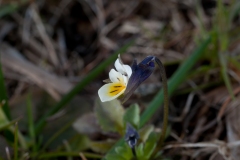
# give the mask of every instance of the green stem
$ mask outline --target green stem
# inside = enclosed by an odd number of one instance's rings
[[[20,146],[21,144],[22,149],[27,150],[27,144],[25,139],[21,132],[18,130],[17,133],[18,138],[17,136],[17,138],[19,142]],[[11,132],[15,134],[15,128],[12,126],[10,126],[9,129]]]
[[[164,110],[163,121],[163,125],[161,134],[158,144],[159,147],[161,147],[166,136],[167,127],[168,123],[168,117],[169,111],[168,104],[169,106],[168,93],[168,87],[166,73],[163,65],[161,61],[157,58],[155,58],[155,62],[158,64],[160,71],[160,75],[161,73],[163,87],[164,95]]]
[[[17,121],[15,125],[14,138],[14,160],[17,160],[18,158],[18,126]]]

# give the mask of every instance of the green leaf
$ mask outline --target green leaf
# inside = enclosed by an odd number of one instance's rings
[[[124,128],[122,119],[124,114],[124,109],[119,100],[114,100],[106,102],[101,102],[99,98],[95,101],[95,107],[94,109],[99,123],[101,127],[104,131],[116,131],[120,133],[123,133]]]
[[[143,152],[144,145],[145,144],[141,143],[135,148],[136,150],[136,154],[139,160],[141,157],[144,157],[144,150]]]
[[[122,157],[119,155],[115,153],[116,154],[110,154],[106,156],[106,160],[127,160],[123,157]]]
[[[143,149],[144,155],[145,158],[148,159],[149,159],[155,148],[157,144],[158,138],[157,134],[153,132],[149,135],[149,136],[145,144]]]
[[[7,118],[1,108],[0,109],[0,128],[2,128],[8,124],[9,122]]]
[[[153,132],[154,128],[154,126],[152,125],[146,125],[146,126],[140,129],[139,132],[140,138],[143,142],[147,142],[146,141],[148,138],[151,132]]]
[[[140,114],[140,109],[138,105],[139,104],[134,104],[130,106],[126,111],[123,118],[126,125],[126,123],[128,123],[132,124],[134,127],[139,128]]]
[[[132,154],[131,150],[129,146],[125,145],[124,147],[117,147],[115,150],[118,155],[120,155],[126,159],[124,160],[130,160],[132,158]]]

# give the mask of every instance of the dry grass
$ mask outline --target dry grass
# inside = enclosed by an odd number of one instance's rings
[[[190,55],[201,39],[207,35],[212,34],[214,39],[208,50],[198,62],[193,70],[171,98],[169,123],[171,124],[171,132],[164,148],[164,156],[174,159],[209,159],[213,160],[228,159],[237,159],[240,155],[239,149],[240,131],[238,126],[239,122],[240,105],[239,96],[240,69],[239,60],[240,42],[239,28],[240,21],[238,12],[225,28],[221,28],[222,22],[218,22],[218,6],[216,1],[204,1],[200,3],[190,0],[179,1],[171,0],[116,1],[100,0],[83,1],[79,0],[43,1],[45,0],[21,2],[1,0],[0,12],[11,5],[18,5],[13,11],[9,9],[0,20],[0,47],[1,63],[10,104],[19,103],[19,96],[23,104],[26,99],[21,97],[31,91],[33,104],[39,104],[39,95],[34,92],[41,92],[40,96],[45,96],[42,90],[46,91],[54,101],[59,101],[63,95],[69,92],[74,86],[78,82],[102,61],[108,58],[114,51],[122,46],[130,39],[136,39],[135,43],[122,57],[123,61],[130,64],[135,57],[138,61],[149,55],[154,55],[161,59],[165,65],[168,78],[172,75],[179,65]],[[151,96],[155,94],[160,87],[158,70],[156,71],[129,100],[126,105],[138,101],[143,111]],[[80,106],[83,101],[88,104],[87,109],[82,109],[81,114],[91,109],[102,79],[107,76],[108,68],[103,74],[85,87],[84,91],[75,96],[80,99],[76,101]],[[234,7],[240,4],[236,1],[224,0],[225,11],[230,14]],[[222,73],[224,69],[223,63],[226,65],[226,74],[233,89],[234,100],[226,86],[227,82]],[[162,112],[158,111],[151,121],[158,129],[161,123],[159,116]],[[94,138],[101,140],[118,136],[99,132]],[[224,35],[228,44],[225,50],[221,50],[220,40]],[[48,121],[53,121],[67,114],[63,113]],[[6,148],[7,158],[12,155],[11,149]],[[81,160],[92,159],[87,157],[80,153]],[[36,121],[43,113],[33,116]],[[14,110],[22,105],[10,106]],[[224,62],[219,62],[222,54]],[[26,133],[26,127],[20,128]],[[34,112],[39,112],[37,108]],[[227,39],[225,35],[226,30]]]

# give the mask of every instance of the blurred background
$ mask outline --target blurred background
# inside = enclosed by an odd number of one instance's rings
[[[96,117],[96,102],[98,98],[97,90],[103,85],[103,80],[108,78],[108,74],[113,65],[118,53],[125,53],[121,55],[123,63],[131,65],[134,58],[139,62],[149,55],[153,55],[159,58],[164,64],[167,76],[172,81],[169,111],[169,134],[164,143],[165,147],[162,151],[162,158],[186,160],[191,159],[210,159],[214,160],[229,159],[239,159],[240,131],[240,103],[239,99],[240,85],[240,2],[236,0],[142,0],[136,1],[118,0],[0,0],[0,53],[1,57],[0,90],[1,109],[0,118],[0,159],[90,159],[99,159],[104,156],[122,135],[111,130],[103,130]],[[162,87],[161,78],[157,68],[152,75],[142,84],[122,107],[126,108],[133,103],[138,103],[141,114],[147,108],[152,99]],[[162,112],[161,103],[159,108],[148,123],[153,125],[156,132],[160,130],[162,125]],[[179,71],[175,78],[171,78],[183,63],[185,68]]]

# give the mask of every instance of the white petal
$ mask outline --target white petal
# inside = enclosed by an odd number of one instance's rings
[[[115,70],[116,69],[111,69],[111,71],[109,73],[109,77],[112,82],[122,82],[123,83],[124,82],[123,75]]]
[[[98,95],[99,95],[101,101],[103,102],[110,101],[118,97],[122,94],[123,94],[126,88],[125,88],[120,92],[117,94],[113,96],[110,94],[109,95],[109,91],[112,85],[113,87],[114,83],[108,83],[110,84],[106,84],[101,87],[98,91]]]
[[[123,78],[125,86],[127,86],[128,81],[128,77],[123,75]]]
[[[115,61],[115,67],[117,70],[119,72],[125,75],[127,74],[128,78],[131,76],[132,72],[132,70],[130,66],[129,65],[125,65],[121,62],[120,57]]]
[[[130,66],[128,65],[123,65],[124,68],[127,73],[128,77],[129,79],[132,73],[132,70]]]
[[[125,74],[124,67],[123,69],[123,65],[120,61],[119,58],[115,61],[115,65],[114,63],[116,70],[117,68],[117,71],[123,74]]]

